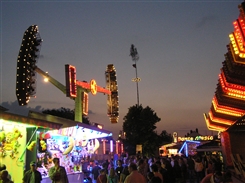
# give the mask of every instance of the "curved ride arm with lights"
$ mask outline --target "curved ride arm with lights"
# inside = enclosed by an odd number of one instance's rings
[[[19,52],[19,54],[17,60],[17,65],[16,86],[16,94],[19,105],[24,106],[22,105],[27,105],[30,99],[30,97],[34,97],[36,93],[36,75],[35,71],[36,63],[38,58],[42,40],[40,37],[38,30],[38,26],[36,25],[31,25],[24,33],[24,34]]]
[[[117,123],[119,118],[119,106],[118,93],[118,89],[116,76],[116,72],[115,67],[111,64],[107,66],[107,69],[105,73],[106,81],[106,86],[107,90],[111,91],[111,95],[108,95],[107,104],[108,108],[107,109],[107,113],[110,119],[111,123]]]

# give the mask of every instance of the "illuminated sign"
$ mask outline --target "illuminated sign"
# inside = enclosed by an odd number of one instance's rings
[[[76,81],[76,68],[74,66],[70,65],[66,64],[68,65],[65,65],[66,77],[66,93],[67,97],[73,97],[75,98],[77,94]]]
[[[90,82],[90,86],[91,92],[93,95],[96,95],[97,91],[97,84],[95,80],[93,78]]]
[[[186,140],[191,141],[201,141],[199,140],[208,141],[213,140],[213,136],[197,136],[195,137],[178,137],[178,141],[188,141]]]

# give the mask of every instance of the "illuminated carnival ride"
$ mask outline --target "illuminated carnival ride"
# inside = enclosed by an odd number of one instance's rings
[[[245,115],[245,59],[245,4],[244,2],[238,6],[240,13],[238,18],[233,23],[234,28],[234,32],[230,33],[229,36],[230,42],[227,46],[228,51],[225,55],[225,59],[222,64],[221,73],[219,74],[219,78],[215,94],[212,100],[211,108],[208,114],[204,114],[204,116],[208,129],[222,132],[226,130],[230,127],[240,118]]]
[[[119,117],[118,94],[118,90],[115,67],[111,64],[107,66],[105,73],[106,83],[106,87],[98,86],[95,80],[93,78],[90,82],[80,81],[76,79],[76,69],[73,65],[65,64],[65,71],[66,85],[62,84],[47,73],[38,68],[36,64],[38,59],[42,40],[39,34],[38,27],[37,25],[31,25],[24,33],[17,61],[16,92],[17,99],[20,106],[27,105],[31,97],[35,97],[36,91],[36,81],[37,73],[45,78],[68,97],[75,101],[75,122],[82,122],[82,115],[88,115],[88,93],[95,95],[99,92],[107,95],[107,114],[109,117],[111,123],[114,124],[118,122]],[[26,149],[31,151],[37,147],[37,154],[38,162],[42,162],[42,171],[43,176],[47,176],[47,172],[52,162],[53,157],[60,157],[62,166],[65,166],[68,173],[74,171],[81,169],[81,162],[83,158],[94,154],[100,145],[97,138],[113,135],[97,131],[92,127],[84,127],[80,125],[71,127],[63,128],[58,130],[42,131],[35,130],[36,136],[36,140],[32,140],[32,136],[26,146]]]

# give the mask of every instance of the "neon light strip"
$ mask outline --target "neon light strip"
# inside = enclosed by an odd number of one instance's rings
[[[239,56],[241,58],[245,58],[245,53],[241,53],[243,52],[239,49],[239,44],[237,39],[239,38],[235,35],[233,34],[235,33],[231,33],[229,36],[231,42],[235,55]]]
[[[85,92],[83,92],[83,102],[82,100],[83,104],[83,113],[84,115],[88,115],[88,94]]]
[[[233,21],[234,31],[235,29],[234,34],[237,41],[240,52],[244,52],[243,44],[243,40],[241,32],[240,25],[238,21],[238,20],[234,22]]]
[[[121,153],[124,152],[124,147],[122,142],[121,145]]]
[[[213,121],[211,122],[219,123],[227,125],[231,125],[235,122],[233,121],[224,119],[216,117],[215,118],[211,110],[210,112],[209,112],[209,118]]]
[[[228,83],[224,81],[224,80],[221,74],[219,74],[220,83],[223,91],[224,93],[230,96],[237,98],[245,99],[245,91],[243,90],[235,89],[228,86],[227,85]],[[233,86],[235,86],[234,84]],[[237,86],[239,86],[238,84]],[[242,86],[241,88],[243,88]]]
[[[103,154],[106,154],[106,145],[105,141],[107,140],[104,139],[102,140],[103,144]]]
[[[179,151],[180,154],[181,152],[186,145],[186,141],[182,146]]]
[[[238,89],[245,91],[245,86],[241,85],[239,85],[227,82],[223,69],[221,73],[221,74],[226,86],[232,87],[233,89],[237,89],[240,90]]]
[[[239,53],[238,47],[233,33],[232,33],[230,34],[229,35],[229,36],[231,43],[233,47],[233,49],[236,55],[240,54]]]
[[[186,143],[186,149],[185,147],[186,153],[186,157],[188,157],[188,145]]]
[[[240,16],[238,19],[238,23],[240,24],[238,24],[240,29],[242,41],[244,45],[245,39],[245,35],[244,37],[245,33],[245,25],[243,19],[242,20]]]
[[[219,105],[217,99],[215,95],[212,101],[212,104],[214,108],[214,110],[218,113],[226,114],[229,115],[239,117],[243,116],[245,114],[245,110],[240,110],[236,108],[228,107],[223,105]]]
[[[245,64],[245,62],[240,60],[236,60],[237,55],[235,54],[233,49],[232,48],[232,44],[230,44],[230,51],[232,55],[233,61],[237,63],[244,64]]]
[[[68,94],[72,97],[76,97],[77,93],[76,84],[76,68],[74,66],[70,65],[68,65],[68,71],[69,77],[68,75],[69,81],[69,90],[70,94]]]
[[[81,87],[85,89],[89,89],[90,91],[91,87],[90,83],[78,81],[77,80],[76,84]],[[99,86],[97,86],[97,92],[104,93],[110,95],[111,93],[111,91]]]
[[[113,140],[110,140],[110,152],[113,152]]]
[[[117,141],[116,142],[116,154],[119,154],[119,151],[118,151],[120,143]]]
[[[204,114],[204,118],[208,129],[210,130],[219,131],[224,131],[228,128],[224,127],[223,127],[216,125],[210,123],[210,119],[205,115],[207,114]]]

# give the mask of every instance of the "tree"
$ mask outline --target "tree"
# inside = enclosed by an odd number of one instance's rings
[[[124,121],[123,126],[123,130],[126,134],[126,137],[124,141],[125,149],[130,154],[135,154],[136,145],[142,145],[142,148],[143,154],[148,155],[155,155],[155,153],[158,149],[161,144],[161,141],[159,141],[160,136],[157,135],[156,128],[155,124],[161,120],[153,110],[149,107],[143,108],[142,105],[135,105],[131,107],[130,107],[128,112],[124,118],[123,119]]]
[[[56,109],[46,109],[42,111],[42,113],[47,114],[53,115],[59,117],[61,117],[67,119],[74,120],[75,118],[75,114],[74,110],[72,110],[68,108],[60,107],[62,108]],[[84,116],[83,117],[83,118],[82,122],[86,124],[89,124],[90,126],[90,122],[88,118]]]

